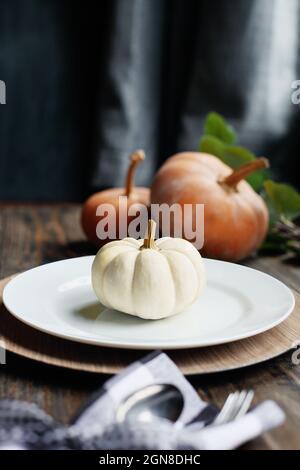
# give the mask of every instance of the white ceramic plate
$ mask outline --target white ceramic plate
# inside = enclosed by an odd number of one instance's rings
[[[258,334],[280,324],[292,311],[295,303],[293,294],[284,284],[265,273],[236,264],[205,259],[208,280],[205,292],[194,305],[184,312],[170,318],[159,320],[145,320],[102,307],[97,300],[91,286],[90,274],[93,257],[89,256],[50,263],[27,271],[17,276],[6,285],[3,296],[4,304],[13,315],[28,325],[53,335],[81,342],[113,347],[137,349],[174,349],[200,347],[230,342]]]

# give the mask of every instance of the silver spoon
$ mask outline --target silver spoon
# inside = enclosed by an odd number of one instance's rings
[[[119,406],[116,413],[116,418],[117,422],[123,422],[124,420],[129,418],[144,422],[151,422],[156,417],[168,419],[173,422],[177,421],[183,409],[184,401],[182,393],[176,386],[169,384],[158,384],[147,386],[135,392],[122,402]]]
[[[176,423],[182,412],[184,404],[182,392],[175,386],[170,384],[160,384],[147,386],[135,392],[124,400],[119,406],[116,413],[116,418],[117,422],[122,422],[128,418],[144,422],[150,422],[156,417],[164,418]],[[251,404],[254,394],[252,390],[246,391],[232,393],[228,396],[221,410],[211,405],[207,406],[197,417],[195,424],[199,425],[201,422],[203,426],[224,424],[246,414]]]

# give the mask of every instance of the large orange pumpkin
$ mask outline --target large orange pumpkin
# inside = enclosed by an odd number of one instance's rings
[[[81,221],[82,227],[88,239],[98,246],[101,246],[113,239],[109,238],[101,239],[97,236],[96,228],[98,223],[103,217],[97,215],[96,212],[98,207],[102,204],[111,204],[115,209],[116,236],[114,239],[122,238],[128,234],[119,236],[119,212],[124,211],[125,207],[119,205],[119,196],[127,196],[127,210],[134,204],[136,204],[135,209],[140,205],[149,207],[150,201],[150,192],[149,188],[143,187],[138,187],[134,186],[134,177],[136,169],[139,163],[144,160],[145,156],[144,151],[140,150],[136,150],[130,157],[130,163],[127,174],[125,185],[125,187],[120,187],[112,188],[98,192],[89,197],[83,205],[81,216]],[[123,215],[127,221],[127,226],[137,216],[128,216],[128,213],[124,213]]]
[[[194,152],[184,152],[175,155],[167,160],[159,170],[154,179],[151,191],[151,202],[157,204],[167,203],[169,205],[179,203],[184,211],[184,204],[204,204],[204,243],[201,253],[205,256],[219,259],[235,261],[243,259],[252,253],[260,246],[266,235],[268,227],[268,210],[263,200],[244,179],[248,175],[256,170],[267,167],[268,163],[264,158],[258,159],[245,165],[234,171],[219,159],[209,154]],[[177,228],[173,226],[172,231]]]

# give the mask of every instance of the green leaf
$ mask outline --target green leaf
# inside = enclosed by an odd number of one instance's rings
[[[226,123],[225,119],[219,114],[215,112],[212,112],[207,115],[204,125],[205,134],[218,138],[222,142],[228,144],[234,144],[236,141],[236,135],[233,129],[230,125]]]
[[[227,159],[229,165],[233,168],[237,168],[237,167],[250,162],[256,159],[255,155],[250,151],[244,147],[240,146],[226,146],[226,150],[225,155]]]
[[[260,194],[261,196],[264,200],[267,206],[269,214],[269,230],[271,230],[279,220],[280,219],[279,215],[276,210],[273,204],[265,190],[265,188],[264,187]]]
[[[213,136],[208,135],[204,135],[201,139],[200,141],[199,148],[200,152],[208,153],[216,156],[222,160],[224,161],[225,144],[217,138]]]
[[[235,169],[247,163],[256,159],[255,155],[244,147],[238,146],[228,145],[224,144],[221,140],[216,137],[208,135],[204,135],[201,139],[199,149],[200,151],[215,155],[231,168]],[[256,192],[262,189],[264,180],[266,179],[266,171],[261,170],[255,172],[246,178],[248,182]]]
[[[283,215],[290,220],[292,220],[299,216],[300,216],[300,194],[291,186],[286,184],[280,183],[275,182],[271,180],[266,180],[264,183],[264,187],[268,198],[274,209],[278,215]]]

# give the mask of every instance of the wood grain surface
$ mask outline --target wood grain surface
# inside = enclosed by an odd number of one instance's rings
[[[134,350],[100,347],[62,339],[55,336],[49,335],[30,327],[18,320],[7,311],[2,301],[2,294],[5,286],[12,277],[8,277],[0,281],[0,338],[6,350],[43,363],[87,372],[113,374],[119,372],[133,362],[148,354],[147,350]],[[185,375],[221,372],[256,364],[278,356],[283,353],[289,351],[300,336],[300,294],[294,291],[296,302],[295,309],[288,319],[276,327],[264,333],[240,341],[203,348],[197,348],[178,350],[168,350],[167,353]]]
[[[67,204],[55,205],[2,205],[0,207],[0,278],[4,278],[18,272],[31,268],[40,264],[70,257],[96,253],[94,247],[85,241],[79,225],[79,206]],[[191,376],[189,380],[197,389],[202,397],[220,406],[230,391],[246,388],[254,388],[256,403],[266,399],[274,399],[283,407],[287,416],[285,424],[279,428],[247,444],[246,449],[300,449],[300,366],[293,364],[291,358],[291,350],[283,355],[258,365],[220,373]],[[107,379],[107,375],[84,372],[47,365],[40,362],[30,360],[8,352],[5,365],[0,365],[0,398],[16,398],[36,403],[60,421],[66,423],[87,398],[94,391]],[[300,289],[300,263],[297,259],[286,257],[258,257],[247,260],[246,264],[276,276],[299,293]],[[115,362],[122,363],[120,355]],[[292,336],[300,341],[296,333]],[[194,358],[190,357],[190,368]],[[1,323],[5,319],[0,317]]]

